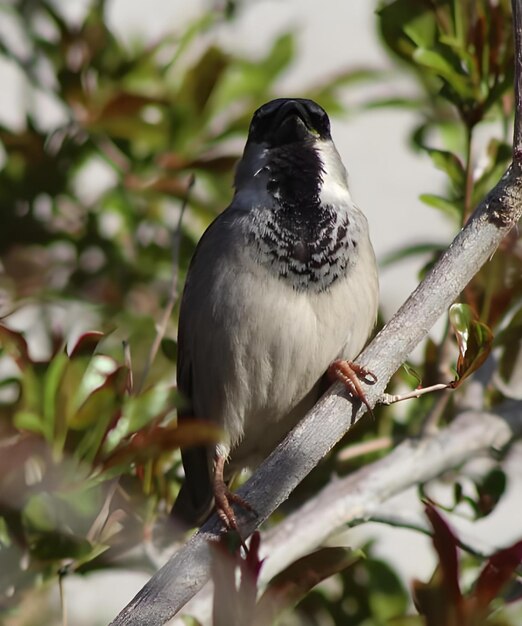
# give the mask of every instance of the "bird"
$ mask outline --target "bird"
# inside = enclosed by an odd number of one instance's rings
[[[238,530],[232,503],[252,508],[228,489],[229,482],[242,468],[255,468],[274,449],[320,397],[325,374],[344,380],[351,392],[368,405],[358,379],[372,374],[351,362],[366,344],[376,322],[379,294],[377,266],[366,217],[351,198],[346,170],[332,139],[329,117],[324,109],[312,100],[301,98],[277,98],[261,106],[253,114],[243,155],[236,167],[233,200],[205,231],[191,260],[181,300],[178,329],[177,386],[186,403],[178,412],[179,424],[196,418],[210,421],[220,427],[225,436],[219,444],[184,448],[181,452],[185,477],[171,514],[190,526],[200,525],[215,507],[226,528]]]

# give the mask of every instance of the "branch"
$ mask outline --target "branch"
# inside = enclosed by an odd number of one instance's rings
[[[392,375],[483,265],[493,254],[504,237],[522,215],[522,153],[518,149],[522,144],[522,122],[520,109],[522,96],[521,66],[522,0],[513,0],[516,46],[516,91],[517,113],[515,125],[513,162],[500,181],[479,206],[466,225],[427,276],[397,313],[358,358],[358,362],[376,374],[378,382],[366,390],[366,396],[372,407],[378,401]],[[238,493],[251,504],[259,515],[255,518],[240,510],[236,516],[244,536],[250,535],[289,495],[364,413],[363,408],[355,406],[340,383],[334,385],[267,459]],[[220,520],[214,514],[193,538],[160,569],[111,624],[115,626],[162,626],[206,583],[210,573],[210,550],[207,542],[217,539],[221,528]]]
[[[514,437],[522,434],[522,402],[508,403],[493,414],[481,411],[466,411],[435,436],[405,440],[385,457],[352,473],[348,476],[330,483],[298,510],[294,512],[263,537],[262,546],[263,556],[268,556],[261,572],[262,581],[267,581],[294,561],[317,548],[339,527],[367,519],[375,514],[387,500],[413,486],[434,479],[447,470],[458,468],[471,459],[490,454],[490,450],[504,448]]]
[[[273,528],[264,533],[261,542],[261,557],[265,559],[260,573],[259,586],[263,589],[271,579],[301,557],[312,552],[325,543],[331,535],[345,525],[355,525],[384,516],[390,522],[390,509],[384,506],[389,499],[415,485],[433,480],[448,470],[458,468],[471,459],[488,455],[491,451],[505,447],[513,438],[522,435],[522,400],[514,403],[507,403],[493,414],[482,411],[464,411],[445,429],[432,436],[405,440],[385,457],[359,469],[348,476],[330,483],[311,499]],[[207,588],[183,611],[206,623],[210,620],[212,588]],[[494,551],[493,546],[477,545],[476,539],[463,540],[462,547],[468,551],[485,553]],[[402,511],[398,524],[405,525]],[[424,524],[421,517],[417,523]]]

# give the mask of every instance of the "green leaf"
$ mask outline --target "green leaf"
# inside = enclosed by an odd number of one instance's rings
[[[414,51],[413,57],[416,63],[425,68],[430,70],[436,75],[446,81],[462,100],[470,100],[474,98],[474,90],[467,77],[460,72],[452,61],[448,59],[442,48],[438,48],[437,51],[423,48],[419,48]]]
[[[422,382],[422,377],[412,365],[407,362],[402,363],[402,368],[408,377],[412,378],[416,386],[420,386]]]
[[[460,224],[462,219],[463,206],[463,202],[452,201],[440,196],[432,194],[420,194],[420,200],[429,206],[433,207],[438,209],[446,215],[456,224]]]
[[[430,11],[425,11],[409,17],[411,18],[404,25],[404,33],[409,36],[415,45],[419,48],[431,48],[436,42],[437,28],[434,14]]]
[[[177,358],[177,342],[170,338],[164,338],[161,342],[161,349],[164,356],[170,361],[176,364]]]
[[[30,544],[30,550],[33,556],[40,560],[45,561],[58,562],[64,559],[81,559],[91,553],[92,547],[89,541],[80,537],[76,537],[65,532],[53,531],[52,532],[40,533],[33,538]]]
[[[31,363],[27,343],[23,335],[16,331],[12,330],[1,324],[0,325],[0,352],[4,351],[12,357],[20,368],[23,369]]]
[[[393,52],[405,60],[411,62],[414,51],[421,44],[425,47],[431,47],[434,42],[433,38],[436,31],[436,17],[430,6],[417,0],[395,0],[384,5],[378,12],[380,30],[385,43]]]
[[[127,396],[124,398],[121,416],[117,423],[109,432],[105,449],[110,451],[120,444],[123,439],[129,435],[143,428],[149,424],[155,419],[159,420],[170,410],[176,406],[177,395],[177,391],[167,384],[157,384],[137,396]]]
[[[55,451],[62,450],[67,430],[67,423],[65,414],[58,410],[57,395],[64,373],[69,362],[67,355],[63,353],[58,353],[52,360],[47,370],[44,381],[43,394],[43,409],[44,427],[47,432],[52,433],[52,439],[55,446]]]
[[[198,116],[202,114],[217,85],[228,65],[230,61],[228,55],[219,48],[215,47],[209,47],[196,64],[186,75],[184,83],[180,89],[180,97],[187,100],[190,104],[191,108]]]
[[[440,254],[441,251],[445,250],[447,246],[445,244],[429,243],[422,243],[404,247],[389,253],[383,258],[379,262],[380,267],[387,267],[393,264],[408,258],[420,256],[428,254]]]
[[[507,478],[505,473],[500,467],[495,467],[484,476],[476,485],[478,496],[478,500],[475,507],[477,512],[482,517],[488,515],[493,511],[505,492],[507,485]]]
[[[435,166],[446,173],[457,190],[463,190],[465,185],[465,172],[463,164],[456,155],[448,151],[429,148],[425,148],[427,153],[431,158]]]
[[[14,416],[14,426],[20,430],[27,430],[34,433],[43,435],[46,433],[41,414],[29,411],[17,411]]]
[[[488,326],[478,321],[473,311],[469,305],[463,304],[455,304],[450,307],[449,314],[450,323],[456,336],[459,350],[459,354],[457,362],[457,377],[453,384],[454,387],[458,387],[462,382],[466,378],[474,372],[481,366],[488,356],[491,350],[493,339],[493,335]]]

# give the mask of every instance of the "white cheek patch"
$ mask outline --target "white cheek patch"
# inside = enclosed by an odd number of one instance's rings
[[[317,141],[316,148],[323,165],[323,182],[319,196],[322,204],[338,206],[351,202],[351,196],[348,187],[348,176],[339,154],[332,141]]]

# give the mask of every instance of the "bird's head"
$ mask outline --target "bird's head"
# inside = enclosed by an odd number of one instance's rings
[[[250,124],[248,143],[264,144],[269,148],[275,148],[294,143],[307,142],[314,142],[318,139],[325,141],[331,140],[330,131],[330,121],[324,109],[311,100],[297,98],[293,99],[280,98],[271,101],[257,109]]]
[[[248,137],[243,156],[237,167],[235,182],[236,190],[258,188],[265,188],[276,197],[281,198],[288,202],[303,202],[303,196],[310,200],[313,196],[317,199],[326,185],[331,189],[338,185],[347,190],[347,181],[346,172],[331,137],[330,130],[330,121],[324,109],[312,100],[299,98],[279,98],[266,103],[255,111],[250,125]]]

